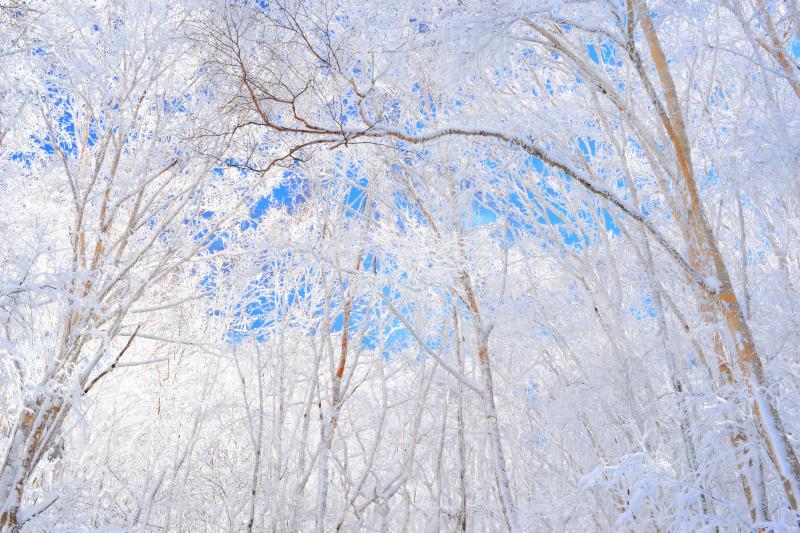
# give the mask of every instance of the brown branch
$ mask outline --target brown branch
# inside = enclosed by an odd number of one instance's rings
[[[125,345],[115,358],[113,363],[107,368],[97,375],[84,389],[84,394],[87,394],[90,390],[98,381],[117,367],[120,359],[126,352],[132,344],[142,326],[141,322],[136,328],[133,334],[129,338]]]

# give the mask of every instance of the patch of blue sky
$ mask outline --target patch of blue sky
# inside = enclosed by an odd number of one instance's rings
[[[528,378],[527,393],[528,397],[533,404],[539,403],[540,398],[539,387],[537,383],[531,378]]]
[[[410,332],[399,324],[398,320],[394,325],[386,325],[381,332],[383,350],[382,355],[385,360],[389,360],[393,355],[405,349],[414,342]],[[365,336],[364,340],[366,348],[377,346],[377,335],[374,337]]]
[[[206,296],[212,296],[216,290],[218,285],[218,279],[217,266],[212,263],[209,267],[209,272],[201,278],[199,284],[202,290]]]
[[[604,41],[600,43],[598,54],[598,46],[594,43],[590,43],[586,45],[588,57],[596,64],[601,64],[601,60],[604,65],[620,66],[622,64],[622,60],[619,55],[617,48],[614,44],[608,41]]]
[[[441,97],[435,97],[433,93],[429,92],[424,92],[419,82],[416,82],[411,85],[411,92],[418,95],[418,104],[416,110],[416,116],[407,118],[404,123],[404,129],[406,134],[414,134],[426,128],[430,122],[437,118],[440,109],[443,105]],[[453,105],[460,106],[462,100],[456,99],[457,104]],[[398,116],[399,114],[399,105],[398,107]]]
[[[699,185],[699,189],[702,191],[715,188],[720,182],[720,177],[714,167],[710,167],[702,176]]]
[[[392,198],[395,204],[398,209],[395,215],[395,224],[401,234],[405,234],[407,227],[404,215],[407,212],[412,209],[416,209],[416,206],[412,206],[405,194],[396,190],[392,195]],[[421,213],[419,213],[420,217]]]
[[[248,205],[248,218],[242,222],[242,228],[245,229],[258,226],[258,222],[269,209],[284,209],[290,214],[294,213],[301,205],[307,201],[309,193],[309,184],[307,179],[294,170],[289,169],[284,171],[282,178],[279,184],[272,189],[269,194],[258,197],[251,197],[246,200]]]
[[[587,161],[591,161],[595,157],[597,153],[597,141],[590,137],[584,137],[578,139],[578,146],[580,150],[583,154]]]
[[[186,93],[183,97],[179,97],[175,96],[163,99],[162,101],[163,111],[167,113],[185,113],[187,110],[185,106],[185,100],[191,96]]]
[[[293,305],[300,303],[316,288],[302,280],[293,288],[280,292],[289,295],[281,299],[276,296],[277,292],[271,283],[286,266],[280,260],[270,263],[270,272],[248,285],[241,302],[235,306],[231,315],[232,325],[224,339],[230,343],[236,343],[250,337],[263,342],[275,334],[272,327],[280,322]],[[365,296],[354,301],[347,329],[353,341],[368,349],[382,348],[382,355],[386,358],[417,343],[396,317],[386,318],[390,312],[382,298],[372,299]],[[344,316],[341,310],[343,294],[339,293],[329,303],[330,322],[329,332],[335,334],[343,332]],[[314,323],[307,333],[314,334],[324,322],[325,309],[320,307],[310,313]],[[396,285],[385,285],[381,290],[382,297],[396,301],[401,298]],[[404,305],[396,304],[401,314],[410,322],[416,305],[412,302]],[[206,283],[208,291],[216,282],[216,275],[208,275]],[[425,344],[432,350],[438,347],[438,339],[428,339]],[[364,264],[374,264],[376,259],[369,254]],[[399,280],[401,285],[409,277],[400,275]],[[383,261],[376,265],[392,265],[392,261]],[[396,265],[387,267],[394,269]]]
[[[219,252],[225,249],[225,240],[230,238],[230,233],[223,231],[217,231],[211,232],[208,228],[203,228],[196,232],[194,236],[195,240],[202,246],[205,253],[212,254]]]
[[[626,149],[632,151],[634,156],[638,158],[646,158],[646,153],[644,149],[638,139],[632,134],[626,135]]]
[[[357,117],[359,114],[358,97],[352,89],[349,89],[342,100],[340,105],[341,111],[339,114],[339,118],[342,124],[346,125],[350,119]]]
[[[500,219],[507,220],[510,229],[516,232],[524,232],[542,236],[540,229],[548,227],[556,230],[563,240],[563,244],[569,246],[577,245],[588,246],[600,236],[596,233],[601,229],[619,236],[620,230],[610,212],[596,201],[585,202],[574,212],[570,212],[561,193],[555,190],[548,179],[540,179],[534,188],[529,187],[525,176],[514,176],[510,174],[504,178],[512,181],[515,191],[508,196],[498,197],[491,193],[482,193],[479,198],[479,215],[487,224]],[[492,215],[484,213],[487,209]],[[534,220],[539,227],[533,225]]]
[[[419,112],[425,121],[429,121],[437,118],[438,106],[432,93],[428,93],[426,94],[420,94],[420,99]]]
[[[654,307],[652,297],[648,292],[644,292],[638,307],[634,306],[630,306],[628,310],[629,315],[638,321],[655,319],[656,315],[656,311]]]
[[[494,223],[498,221],[498,216],[497,212],[482,201],[480,195],[474,195],[472,202],[472,208],[469,217],[468,225],[472,227],[482,226]]]
[[[607,209],[603,208],[600,210],[602,214],[603,219],[605,228],[606,231],[616,236],[621,235],[621,229],[619,228],[610,212]]]
[[[743,209],[748,212],[754,211],[756,207],[751,196],[744,190],[739,192],[739,197],[741,201]],[[757,217],[759,212],[756,212]]]
[[[49,155],[55,154],[57,145],[67,158],[77,157],[78,147],[78,140],[75,125],[73,102],[71,98],[65,95],[63,89],[52,80],[48,80],[46,93],[40,97],[43,103],[47,105],[51,115],[55,117],[54,131],[31,136],[30,140],[32,144],[33,151],[29,153],[19,152],[11,155],[12,159],[25,162],[30,167],[31,158],[35,156],[35,151],[41,151]],[[89,121],[86,136],[86,144],[90,147],[95,145],[99,137],[99,129],[103,127],[103,121],[102,116],[98,118],[93,118]]]
[[[652,318],[656,318],[656,311],[654,306],[654,302],[651,293],[645,293],[642,299],[642,305],[645,312],[648,317]]]
[[[11,160],[25,165],[25,167],[30,168],[36,157],[36,152],[28,150],[30,151],[18,151],[13,153],[9,156]]]
[[[383,345],[385,356],[392,352],[396,351],[404,346],[409,334],[402,326],[399,320],[393,318],[388,321],[384,319],[388,311],[385,304],[381,301],[372,301],[365,297],[354,301],[352,307],[348,323],[348,335],[363,347],[369,349],[373,349]],[[330,326],[330,333],[341,334],[344,328],[344,313],[340,311],[334,316]],[[338,310],[341,302],[331,301],[331,307],[334,312]]]
[[[262,273],[260,277],[248,283],[239,302],[235,304],[230,315],[232,323],[231,329],[236,332],[238,340],[247,337],[267,338],[270,334],[270,327],[282,321],[293,306],[305,300],[312,288],[307,277],[303,276],[288,287],[278,285],[284,282],[281,278],[286,265],[283,261],[273,261],[262,267]],[[323,314],[321,309],[317,309],[311,314],[318,320]]]
[[[594,230],[598,229],[602,225],[606,232],[610,232],[616,235],[620,234],[620,229],[616,224],[612,216],[606,208],[602,208],[596,200],[593,199],[590,201],[582,203],[582,205],[577,211],[577,217],[581,222],[583,227],[587,227]]]
[[[589,58],[595,63],[598,64],[600,63],[600,57],[597,51],[595,44],[591,43],[586,45]]]
[[[490,194],[483,194],[478,206],[486,206],[474,216],[474,220],[483,222],[487,224],[498,221],[501,217],[506,220],[512,237],[509,242],[513,245],[515,241],[513,234],[521,232],[533,235],[544,236],[543,228],[550,227],[556,229],[562,236],[564,243],[570,245],[579,241],[577,234],[564,228],[564,219],[558,214],[557,210],[543,203],[533,191],[524,191],[527,197],[524,201],[519,193],[513,193],[507,197],[498,198]],[[497,236],[508,238],[503,233]]]
[[[730,107],[729,103],[730,99],[729,96],[720,84],[714,86],[711,92],[708,97],[710,106],[717,107],[725,111],[730,111]],[[727,128],[724,129],[727,131]]]
[[[527,168],[532,168],[536,172],[540,174],[545,174],[547,171],[543,161],[539,158],[534,156],[529,155],[524,158],[523,162],[523,166]]]
[[[397,267],[396,263],[389,258],[382,257],[376,254],[372,250],[367,250],[364,254],[362,258],[361,270],[363,271],[376,273],[380,272],[385,274],[395,272]]]
[[[413,316],[417,308],[417,301],[403,301],[401,292],[403,285],[409,281],[408,273],[400,273],[394,283],[382,285],[378,298],[362,298],[353,302],[348,331],[353,337],[358,336],[358,342],[364,347],[370,349],[382,348],[382,356],[389,360],[394,354],[411,347],[419,348],[416,340],[405,327],[402,321],[389,310],[387,301],[391,301],[399,314],[409,323],[414,323]],[[397,271],[397,266],[390,256],[377,263],[385,273]],[[429,336],[423,335],[428,350],[437,350],[442,335]],[[331,326],[331,332],[340,333],[343,328],[343,313],[338,312]],[[341,301],[331,301],[331,311],[336,311],[341,305]],[[416,359],[427,358],[421,352]],[[364,264],[369,264],[371,260],[367,259]],[[418,332],[421,336],[424,332]]]
[[[384,118],[387,122],[389,124],[396,126],[399,122],[402,114],[399,100],[395,99],[385,104],[384,113]]]
[[[62,111],[56,122],[60,127],[58,133],[62,133],[64,137],[58,140],[58,145],[67,157],[76,156],[78,148],[71,106],[67,100],[62,107]]]
[[[194,229],[193,237],[196,243],[203,248],[201,253],[212,254],[221,251],[225,249],[225,240],[231,237],[230,233],[225,231],[211,231],[211,226],[213,226],[214,211],[209,209],[200,209],[198,213],[192,218],[187,217],[183,219],[183,224]],[[156,219],[154,218],[147,222],[150,227],[154,227]]]
[[[357,59],[351,71],[354,75],[359,76],[363,73],[362,65],[362,61],[359,59]]]
[[[545,89],[549,96],[551,96],[551,97],[555,95],[555,91],[553,87],[552,81],[548,78],[545,83]]]
[[[690,369],[699,368],[700,366],[700,361],[697,357],[694,352],[685,352],[684,355],[687,365]]]
[[[368,194],[369,180],[365,175],[352,180],[352,184],[348,190],[344,202],[344,209],[345,215],[349,217],[357,215],[363,215],[366,209]]]

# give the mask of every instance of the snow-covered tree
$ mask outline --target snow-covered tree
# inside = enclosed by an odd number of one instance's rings
[[[0,8],[0,184],[8,207],[0,217],[2,355],[0,362],[0,507],[3,528],[292,531],[367,530],[481,531],[620,530],[793,530],[800,524],[798,312],[798,182],[800,107],[798,8],[791,2],[756,0],[450,2],[292,0],[273,2],[79,2],[58,10],[45,3],[20,1]]]

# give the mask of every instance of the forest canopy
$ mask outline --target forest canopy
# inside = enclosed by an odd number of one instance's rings
[[[800,9],[796,0],[550,0],[491,2],[472,0],[74,0],[7,0],[0,3],[0,304],[0,531],[797,531],[800,524]]]

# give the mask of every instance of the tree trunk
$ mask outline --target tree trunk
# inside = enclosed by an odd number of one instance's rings
[[[0,528],[8,528],[12,531],[17,531],[21,525],[18,517],[24,494],[25,486],[43,451],[52,437],[54,424],[56,423],[61,410],[59,405],[42,406],[40,400],[29,400],[25,404],[21,412],[0,473]]]
[[[743,378],[752,398],[752,410],[758,432],[781,479],[790,508],[798,512],[798,497],[800,493],[800,462],[789,440],[778,412],[771,398],[761,359],[757,353],[753,337],[731,283],[728,271],[702,207],[694,178],[688,139],[673,80],[658,37],[654,29],[647,5],[643,0],[644,13],[640,19],[665,96],[669,118],[664,123],[675,150],[684,180],[683,196],[686,212],[686,220],[692,229],[693,240],[689,243],[691,263],[700,273],[709,277],[717,288],[714,296],[708,296],[709,301],[722,316],[732,339]]]

